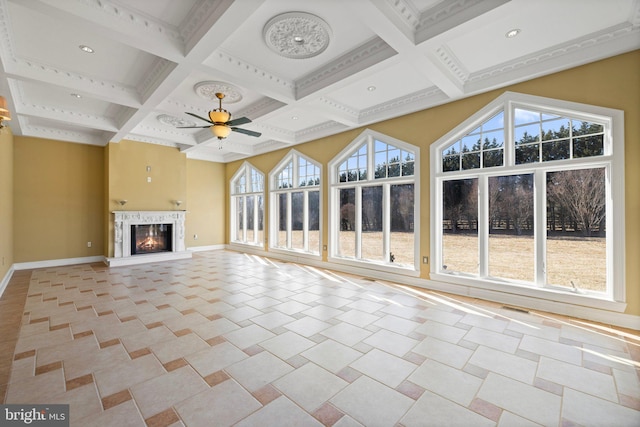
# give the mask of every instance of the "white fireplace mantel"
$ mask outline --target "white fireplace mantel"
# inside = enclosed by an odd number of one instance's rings
[[[108,261],[109,266],[127,265],[158,261],[191,258],[191,252],[185,250],[185,225],[186,211],[113,211],[114,217],[114,258],[109,258]],[[140,225],[143,224],[172,224],[172,250],[169,252],[164,252],[152,254],[136,255],[131,256],[131,225]]]

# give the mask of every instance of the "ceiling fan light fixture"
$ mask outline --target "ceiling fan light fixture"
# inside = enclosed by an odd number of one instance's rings
[[[4,127],[3,121],[9,121],[11,120],[11,116],[9,111],[7,107],[7,102],[5,98],[1,96],[0,97],[0,129]]]
[[[230,120],[231,116],[231,115],[227,110],[221,109],[215,109],[209,112],[209,117],[212,122],[217,123],[225,123]]]
[[[219,139],[223,139],[227,137],[231,132],[231,128],[229,126],[222,124],[216,124],[212,126],[211,125],[210,129],[213,135]]]

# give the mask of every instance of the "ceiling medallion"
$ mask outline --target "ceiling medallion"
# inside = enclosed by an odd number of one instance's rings
[[[331,30],[328,24],[323,20],[317,16],[308,13],[300,12],[290,12],[276,16],[267,22],[263,30],[263,36],[268,47],[280,55],[288,58],[299,59],[310,58],[318,55],[324,51],[328,46],[330,41]]]
[[[219,93],[223,93],[226,104],[236,103],[242,100],[243,96],[241,91],[238,87],[231,84],[217,81],[204,81],[196,84],[194,87],[194,91],[202,98],[213,101],[218,101],[216,94]]]
[[[157,115],[157,119],[160,123],[175,127],[194,126],[196,125],[194,122],[177,117],[170,115],[165,114]]]

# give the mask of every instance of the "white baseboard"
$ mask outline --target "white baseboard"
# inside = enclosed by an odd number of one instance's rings
[[[15,271],[14,265],[12,265],[7,272],[3,278],[0,282],[0,297],[2,296],[4,291],[8,285],[9,281],[10,281],[14,271]]]
[[[75,258],[59,259],[39,261],[28,262],[20,263],[15,263],[13,266],[15,270],[24,270],[42,268],[64,266],[70,265],[91,263],[100,262],[104,262],[104,256],[100,256],[82,257]]]
[[[188,247],[187,250],[190,251],[194,252],[205,251],[217,250],[221,250],[226,248],[226,245],[222,244],[217,245],[201,246]]]

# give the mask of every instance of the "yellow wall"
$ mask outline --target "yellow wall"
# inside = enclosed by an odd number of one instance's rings
[[[0,130],[0,282],[4,278],[14,261],[13,240],[13,153],[14,138],[9,127]]]
[[[178,208],[174,202],[178,200],[186,202],[187,198],[187,165],[186,155],[179,152],[176,148],[124,140],[119,143],[110,143],[106,149],[108,172],[107,214],[108,218],[108,256],[113,256],[113,217],[110,212],[116,210],[181,210],[186,209],[186,203]],[[121,200],[127,200],[126,205],[122,206],[117,202]]]
[[[14,141],[14,246],[14,263],[103,255],[103,148],[94,146],[27,137],[15,136]],[[87,247],[87,242],[91,242],[92,248]]]
[[[371,129],[420,147],[421,151],[421,175],[422,181],[420,199],[421,243],[420,256],[429,256],[429,207],[429,148],[432,143],[506,91],[511,91],[618,109],[625,111],[625,136],[626,242],[626,284],[627,314],[640,315],[640,286],[636,286],[640,278],[640,248],[640,224],[633,219],[640,208],[640,169],[635,164],[640,158],[640,125],[637,119],[640,115],[640,51],[635,51],[627,54],[579,67],[465,99],[368,126]],[[296,150],[322,163],[326,175],[328,161],[365,129],[361,128],[296,146]],[[267,175],[290,149],[285,149],[248,159],[250,163]],[[323,243],[327,243],[327,180],[325,175],[324,184]],[[231,178],[244,161],[237,161],[227,164],[227,179]],[[429,267],[422,264],[421,277],[429,278]],[[269,209],[265,207],[265,225],[269,224]]]
[[[186,224],[186,234],[185,243],[187,248],[201,246],[221,245],[225,243],[225,215],[227,203],[227,194],[225,190],[225,168],[223,164],[197,160],[187,160],[187,186],[186,207],[187,211]],[[198,238],[193,237],[197,234]]]

